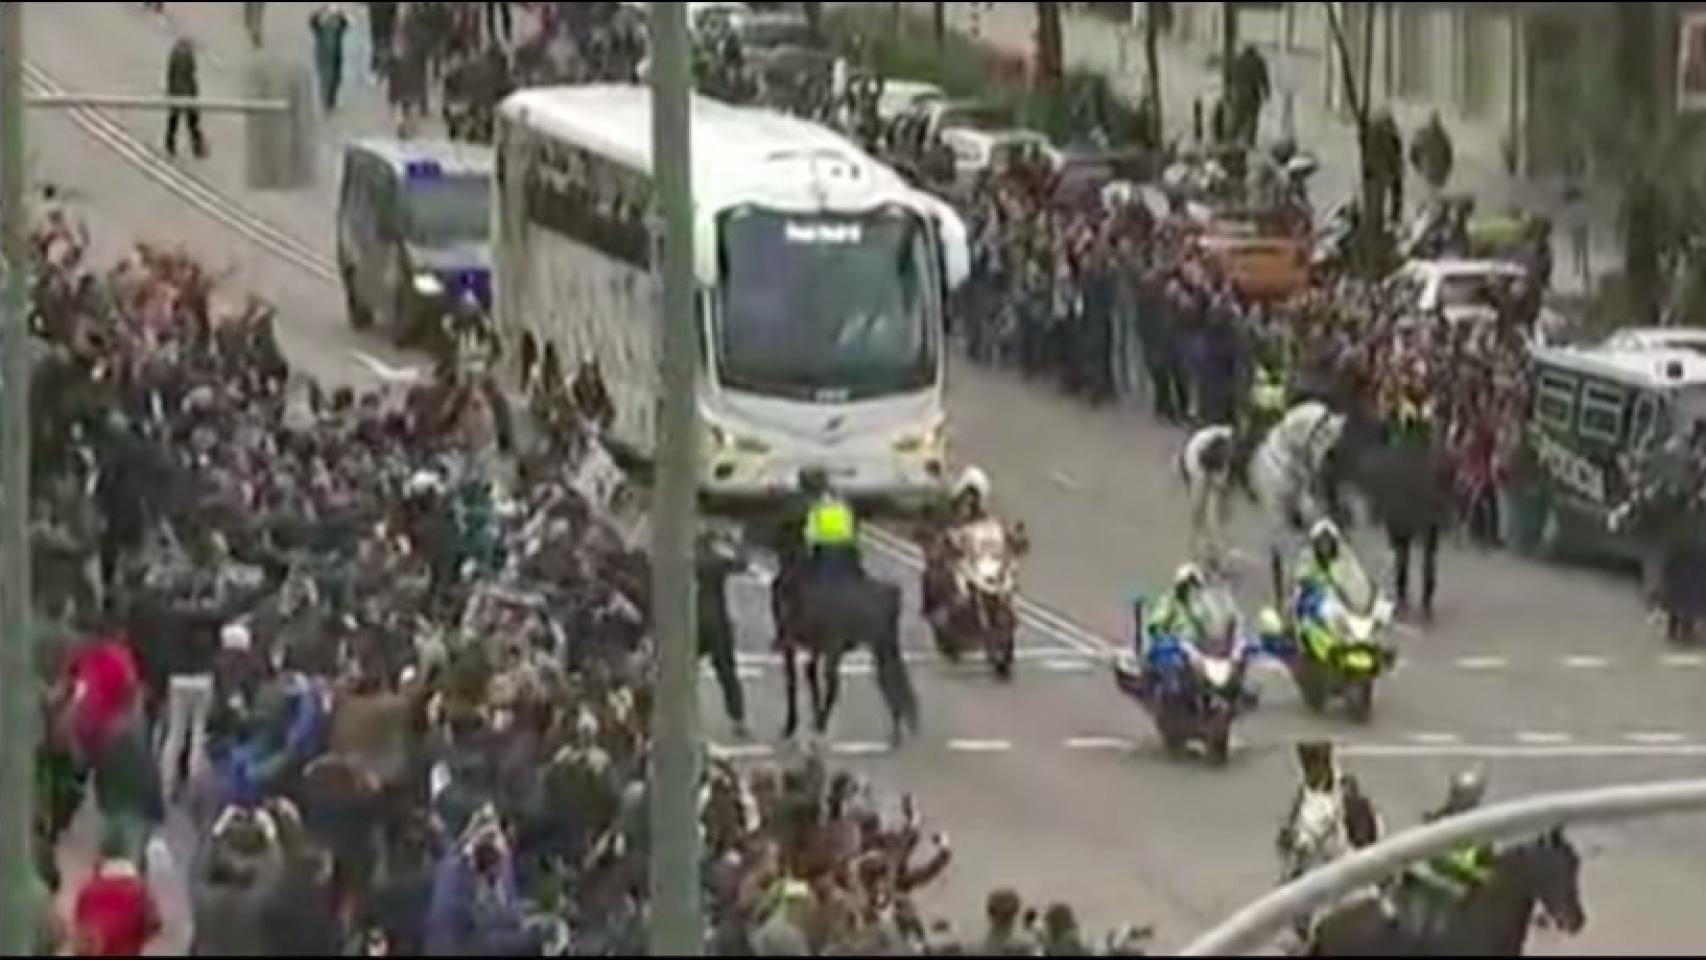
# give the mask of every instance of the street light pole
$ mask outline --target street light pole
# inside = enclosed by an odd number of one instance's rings
[[[703,952],[698,804],[700,750],[695,617],[696,508],[698,461],[695,385],[698,354],[694,312],[693,201],[691,175],[691,90],[686,5],[680,2],[653,2],[650,6],[653,170],[663,231],[660,270],[663,284],[661,324],[661,383],[653,509],[653,620],[658,656],[649,798],[651,825],[650,859],[651,953],[657,956],[700,956]]]
[[[26,956],[34,954],[38,916],[34,852],[34,767],[39,708],[33,660],[34,639],[30,613],[29,471],[29,427],[30,347],[28,329],[28,213],[25,202],[27,172],[24,133],[23,62],[23,2],[0,2],[0,253],[4,262],[3,302],[0,306],[0,956]]]

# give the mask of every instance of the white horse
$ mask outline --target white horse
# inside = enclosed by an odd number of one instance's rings
[[[1319,401],[1309,401],[1292,408],[1261,442],[1250,464],[1250,485],[1267,520],[1269,551],[1277,602],[1283,602],[1284,560],[1297,546],[1295,534],[1307,529],[1328,514],[1318,492],[1329,457],[1345,433],[1346,419]]]

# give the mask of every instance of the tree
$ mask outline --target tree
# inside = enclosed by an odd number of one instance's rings
[[[808,26],[813,36],[820,39],[823,37],[823,12],[824,4],[819,0],[816,2],[802,2],[801,7]]]
[[[946,43],[947,29],[946,3],[942,0],[934,0],[932,7],[933,36],[936,44],[939,49],[944,47]]]
[[[1159,46],[1161,33],[1171,31],[1173,10],[1171,2],[1146,2],[1145,7],[1144,42],[1147,70],[1146,117],[1149,128],[1141,132],[1147,141],[1157,147],[1164,144],[1165,134],[1161,80]]]
[[[1376,132],[1372,117],[1371,96],[1368,65],[1372,58],[1374,31],[1374,15],[1366,6],[1363,10],[1363,33],[1361,44],[1364,82],[1359,83],[1357,64],[1336,3],[1326,1],[1323,5],[1338,58],[1346,100],[1350,107],[1357,132],[1362,185],[1359,215],[1358,260],[1364,274],[1373,277],[1383,272],[1387,255],[1386,203],[1380,171],[1373,168],[1371,147]],[[1402,176],[1401,166],[1396,175]]]
[[[1039,0],[1036,4],[1037,22],[1035,65],[1036,79],[1041,89],[1050,94],[1058,94],[1064,75],[1064,48],[1061,3],[1048,0]]]

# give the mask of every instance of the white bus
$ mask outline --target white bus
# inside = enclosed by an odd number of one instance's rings
[[[701,490],[718,498],[764,498],[792,489],[801,468],[822,467],[849,496],[901,499],[940,488],[946,459],[943,314],[946,297],[968,274],[965,227],[954,212],[827,128],[766,111],[695,98],[692,106],[696,300],[702,364],[697,402],[703,428]],[[542,360],[547,375],[568,376],[583,357],[598,360],[618,414],[609,438],[623,451],[646,459],[654,449],[660,361],[649,90],[638,86],[592,85],[524,90],[508,98],[498,111],[494,314],[507,342]]]

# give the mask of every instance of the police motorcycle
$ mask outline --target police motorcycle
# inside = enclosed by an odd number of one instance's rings
[[[1210,580],[1192,564],[1179,570],[1169,592],[1152,600],[1133,603],[1137,627],[1133,648],[1118,655],[1113,666],[1117,689],[1137,701],[1149,713],[1168,755],[1183,758],[1193,745],[1200,745],[1210,764],[1223,767],[1230,758],[1231,734],[1236,718],[1256,708],[1260,697],[1246,678],[1251,663],[1261,652],[1260,644],[1248,635],[1229,585],[1220,579]]]
[[[988,517],[959,528],[952,535],[957,547],[952,572],[955,594],[941,615],[931,622],[936,644],[945,659],[958,661],[967,651],[981,647],[995,675],[1001,680],[1011,679],[1015,656],[1016,610],[1018,545],[1000,520]]]
[[[1284,663],[1296,683],[1302,700],[1311,711],[1322,712],[1332,700],[1343,701],[1347,715],[1356,723],[1367,723],[1372,717],[1375,683],[1396,663],[1396,652],[1386,639],[1395,619],[1396,604],[1371,582],[1357,556],[1335,527],[1320,524],[1311,534],[1310,550],[1316,550],[1322,538],[1330,536],[1338,545],[1337,556],[1322,565],[1321,577],[1298,580],[1285,618],[1271,607],[1262,611],[1257,629],[1263,646]]]
[[[1018,560],[1029,549],[1023,525],[1012,528],[979,505],[975,513],[959,518],[935,539],[924,576],[926,594],[932,593],[932,581],[946,589],[939,602],[927,604],[927,614],[937,649],[949,662],[957,662],[969,651],[982,650],[997,679],[1011,680],[1015,657]],[[959,505],[964,497],[974,497],[973,503],[988,504],[990,482],[980,469],[969,467],[955,486],[954,502]]]

